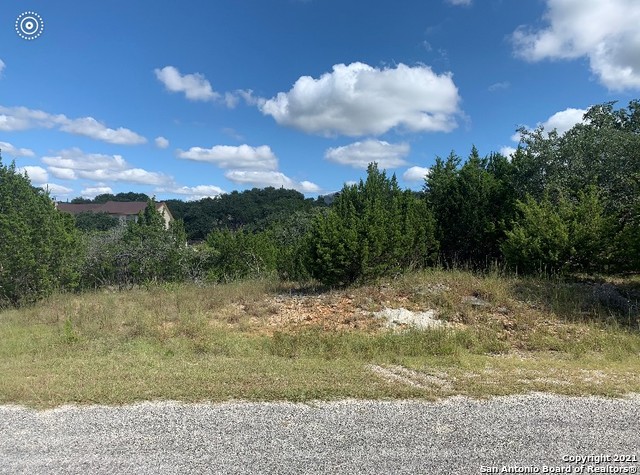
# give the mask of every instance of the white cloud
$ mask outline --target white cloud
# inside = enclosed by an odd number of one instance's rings
[[[263,114],[272,116],[278,124],[289,126],[311,133],[328,135],[339,134],[354,136],[370,134],[378,135],[394,128],[401,128],[413,131],[450,131],[457,127],[455,118],[460,112],[458,106],[460,98],[450,73],[436,74],[427,66],[410,67],[400,63],[396,68],[379,69],[359,62],[346,65],[342,64],[334,65],[332,73],[326,73],[317,79],[307,76],[300,77],[289,92],[279,92],[274,98],[258,103]]]
[[[123,145],[132,145],[146,143],[146,139],[131,130],[124,128],[112,129],[107,127],[92,117],[87,117],[67,121],[60,129],[60,130],[102,141],[109,143]]]
[[[36,186],[50,192],[50,195],[59,197],[60,196],[67,196],[73,191],[72,189],[58,184],[48,182],[49,176],[46,170],[39,166],[26,166],[17,168],[17,171],[22,174],[27,174],[33,186]]]
[[[266,101],[266,99],[254,96],[253,94],[253,90],[249,89],[245,90],[236,90],[234,94],[238,97],[243,99],[247,105],[253,106],[257,106],[262,107]]]
[[[173,181],[170,177],[158,172],[152,172],[138,168],[134,168],[123,170],[104,170],[82,171],[75,173],[81,178],[99,181],[124,182],[147,185],[161,185]]]
[[[579,123],[584,123],[583,116],[587,111],[583,109],[568,108],[551,115],[546,121],[537,123],[537,126],[542,126],[547,134],[553,130],[556,129],[559,135],[562,135],[569,130],[575,125]],[[516,143],[520,142],[521,135],[520,132],[516,132],[511,136],[511,140]],[[525,129],[531,131],[532,127],[524,126]],[[505,148],[509,149],[512,147],[507,147]]]
[[[213,198],[222,194],[226,193],[222,188],[212,185],[199,185],[192,187],[184,186],[178,187],[162,188],[155,191],[160,192],[166,192],[186,196],[188,201],[194,201],[209,197]]]
[[[274,171],[258,171],[230,170],[224,176],[231,181],[238,184],[249,185],[260,187],[273,187],[278,188],[282,187],[288,189],[294,189],[304,193],[314,193],[320,191],[320,186],[308,181],[297,182],[280,172]]]
[[[0,141],[0,151],[5,155],[18,158],[19,157],[32,157],[36,155],[32,150],[25,148],[18,148],[9,143]]]
[[[385,141],[369,139],[361,142],[356,142],[345,146],[328,149],[324,157],[329,160],[340,164],[353,166],[353,168],[366,169],[369,163],[376,161],[380,169],[396,168],[407,163],[403,158],[410,152],[410,146],[404,143],[398,144],[391,144]]]
[[[304,193],[316,193],[322,190],[321,189],[317,184],[316,184],[312,182],[308,181],[300,181],[296,189],[301,192]]]
[[[5,68],[5,66],[6,66],[4,62],[0,59],[0,77],[2,73]]]
[[[54,115],[42,111],[29,109],[25,107],[8,107],[0,106],[0,130],[7,131],[15,131],[24,130],[32,128],[52,128],[58,125],[64,124],[68,120],[66,116],[62,115]]]
[[[155,144],[158,148],[165,149],[170,145],[169,140],[161,136],[155,138]]]
[[[140,135],[128,129],[121,127],[117,129],[110,128],[90,116],[71,120],[62,114],[55,115],[38,110],[34,110],[23,107],[6,107],[0,106],[0,130],[7,131],[15,131],[36,128],[57,128],[62,131],[84,136],[109,143],[131,145],[146,143],[146,139]]]
[[[74,180],[78,178],[75,173],[73,169],[61,167],[49,166],[48,171],[54,176],[59,179],[70,180]],[[52,158],[51,156],[46,158]]]
[[[59,155],[55,156],[44,156],[41,161],[45,164],[56,169],[60,168],[65,169],[70,169],[78,171],[91,171],[103,169],[118,170],[124,170],[129,166],[121,155],[110,155],[85,153],[81,150],[77,148],[73,148],[61,151]]]
[[[81,195],[83,198],[90,199],[94,198],[98,195],[103,194],[113,194],[112,188],[107,186],[98,186],[94,187],[87,187],[81,191]]]
[[[60,185],[53,183],[44,183],[39,186],[50,193],[50,195],[55,197],[66,196],[73,192],[73,189]]]
[[[32,183],[41,184],[47,182],[49,178],[47,171],[43,168],[39,166],[25,166],[17,168],[17,171],[22,174],[26,173]]]
[[[513,147],[509,146],[504,146],[499,149],[499,153],[505,157],[510,158],[516,153],[517,149]]]
[[[182,75],[177,68],[171,66],[167,66],[161,69],[155,69],[154,71],[157,79],[164,84],[167,90],[174,92],[183,92],[187,99],[195,101],[216,101],[221,99],[221,95],[214,91],[208,80],[200,73]]]
[[[227,107],[231,109],[235,108],[239,102],[240,98],[237,94],[229,93],[231,92],[226,92],[224,96],[224,102]]]
[[[271,150],[269,146],[264,145],[257,147],[253,147],[245,144],[238,146],[217,145],[209,149],[197,147],[193,147],[186,151],[178,150],[178,158],[210,163],[225,169],[242,169],[265,170],[273,170],[277,169],[277,158]]]
[[[577,124],[583,122],[583,116],[587,111],[583,109],[568,108],[552,115],[551,117],[541,124],[544,128],[545,131],[550,132],[555,128],[560,136]]]
[[[492,84],[488,87],[488,91],[492,92],[496,92],[496,91],[508,89],[511,85],[509,81],[504,81],[500,82],[497,82],[493,84]]]
[[[408,169],[404,172],[402,176],[405,181],[416,182],[423,181],[430,171],[430,169],[425,167],[413,166]]]
[[[446,0],[446,2],[452,5],[457,6],[469,6],[472,4],[472,0]]]
[[[517,55],[529,61],[537,61],[545,59],[571,59],[588,57],[592,71],[609,90],[640,89],[640,9],[640,3],[636,0],[547,0],[547,10],[543,18],[549,23],[546,28],[539,30],[523,27],[519,27],[512,35]]]
[[[100,181],[124,182],[149,185],[159,185],[172,183],[174,179],[161,173],[148,171],[140,168],[133,168],[120,155],[86,154],[79,149],[75,148],[61,151],[59,156],[44,156],[41,161],[48,166],[49,173],[58,178],[70,180],[77,179],[86,179]]]

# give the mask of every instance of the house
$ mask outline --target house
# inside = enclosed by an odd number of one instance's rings
[[[119,219],[121,224],[126,224],[127,221],[135,220],[140,212],[143,212],[147,204],[146,202],[123,202],[109,201],[105,203],[78,204],[59,202],[55,204],[58,210],[75,215],[86,212],[101,213],[106,213]],[[165,222],[165,226],[168,230],[169,225],[174,219],[166,203],[162,202],[156,204],[156,209],[162,216]]]

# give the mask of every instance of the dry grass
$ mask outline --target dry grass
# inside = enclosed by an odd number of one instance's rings
[[[483,276],[461,271],[429,270],[366,286],[322,292],[267,280],[201,287],[193,285],[159,286],[119,293],[105,291],[76,295],[58,295],[29,308],[0,312],[0,402],[49,407],[69,402],[118,404],[147,399],[172,399],[193,401],[357,398],[435,398],[461,394],[477,397],[533,391],[547,391],[566,394],[620,395],[640,391],[640,335],[637,318],[607,307],[593,298],[588,285],[541,279],[525,279],[492,274]],[[419,310],[435,309],[448,326],[428,331],[388,332],[371,314],[385,307]],[[630,297],[639,284],[632,278],[610,280]]]

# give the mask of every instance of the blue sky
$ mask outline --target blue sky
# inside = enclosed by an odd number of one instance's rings
[[[185,0],[181,2],[4,0],[0,6],[0,146],[5,163],[13,160],[39,185],[47,186],[59,200],[108,192],[137,191],[166,198],[194,199],[247,188],[270,186],[294,188],[310,196],[332,192],[364,176],[367,162],[374,160],[398,177],[402,186],[419,189],[436,156],[446,157],[452,150],[465,158],[474,144],[483,156],[496,150],[508,154],[517,144],[517,126],[556,128],[561,132],[575,124],[590,105],[617,100],[622,107],[640,94],[640,3],[636,0],[366,0]]]

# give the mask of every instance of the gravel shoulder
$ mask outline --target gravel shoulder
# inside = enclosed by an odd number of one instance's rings
[[[149,402],[117,407],[95,406],[65,406],[50,410],[38,411],[16,406],[0,406],[0,473],[59,474],[197,474],[452,474],[499,473],[503,466],[526,468],[534,471],[513,473],[544,473],[545,467],[570,469],[567,473],[580,473],[576,467],[625,467],[640,470],[640,462],[568,463],[566,457],[610,456],[621,455],[640,457],[640,394],[621,399],[589,397],[575,398],[535,393],[527,395],[478,400],[456,397],[433,403],[418,401],[361,401],[317,402],[309,404],[236,402],[213,404],[186,404],[175,402]],[[583,473],[625,473],[617,471]]]

